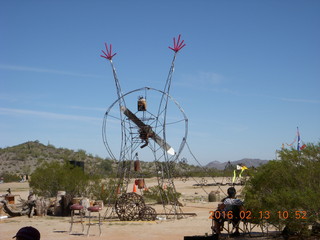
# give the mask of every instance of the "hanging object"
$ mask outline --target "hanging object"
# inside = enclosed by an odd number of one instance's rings
[[[141,170],[140,161],[139,160],[135,160],[134,163],[134,171],[136,171],[136,172]]]
[[[147,104],[146,99],[142,96],[140,96],[138,102],[138,111],[146,111],[147,109]]]
[[[145,183],[144,179],[138,179],[137,183],[138,187],[138,189],[143,189],[145,187]]]
[[[142,178],[138,179],[135,179],[134,183],[134,187],[133,187],[135,190],[132,192],[136,192],[136,185],[137,187],[138,185],[138,189],[144,189],[145,187],[145,180]]]

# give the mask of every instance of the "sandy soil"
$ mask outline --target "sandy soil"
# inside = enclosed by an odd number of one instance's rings
[[[178,192],[182,193],[181,203],[184,205],[181,210],[185,213],[196,213],[198,216],[192,216],[181,219],[159,220],[147,222],[126,222],[115,220],[104,220],[102,226],[102,235],[99,237],[99,229],[97,225],[91,226],[89,236],[81,234],[81,224],[75,224],[73,234],[69,235],[70,221],[70,217],[58,217],[52,216],[40,217],[36,216],[29,218],[26,216],[2,219],[0,221],[0,239],[11,239],[20,228],[24,226],[32,226],[37,228],[41,234],[41,239],[51,240],[62,239],[60,240],[69,239],[103,239],[122,240],[126,239],[139,240],[147,240],[151,239],[156,240],[160,239],[175,240],[183,240],[185,236],[189,236],[211,234],[211,221],[209,218],[209,211],[216,209],[218,202],[208,202],[208,194],[212,191],[220,191],[223,198],[229,186],[208,186],[204,187],[192,186],[198,182],[190,179],[185,182],[178,179],[174,182]],[[6,183],[0,184],[0,195],[5,194],[7,189],[10,187],[13,194],[20,195],[22,199],[26,199],[29,191],[29,186],[27,182],[22,183]],[[154,179],[146,179],[146,182],[149,187],[157,183]],[[160,204],[159,206],[154,206],[158,212],[163,212]],[[236,186],[238,193],[241,193],[241,186]],[[213,179],[207,179],[209,183],[213,183]],[[219,183],[223,179],[214,179]],[[103,214],[105,209],[100,212]],[[85,231],[88,229],[86,224]],[[199,182],[201,179],[197,179]]]

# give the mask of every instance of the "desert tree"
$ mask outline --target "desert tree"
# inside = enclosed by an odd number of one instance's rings
[[[266,164],[258,168],[257,170],[247,183],[244,190],[245,198],[245,204],[248,211],[257,219],[263,219],[267,221],[282,230],[285,227],[291,231],[301,236],[305,236],[310,234],[308,227],[313,224],[319,221],[320,207],[320,143],[315,144],[309,143],[304,149],[299,151],[295,149],[284,149],[279,152],[280,160],[276,160],[270,161]]]
[[[78,167],[72,165],[67,161],[63,163],[57,161],[49,162],[45,162],[40,166],[32,173],[30,182],[30,186],[36,194],[46,197],[55,197],[58,191],[66,191],[66,193],[73,197],[80,196],[90,196],[91,193],[95,191],[93,188],[100,185],[100,180],[99,176],[89,174],[83,171],[82,168]]]

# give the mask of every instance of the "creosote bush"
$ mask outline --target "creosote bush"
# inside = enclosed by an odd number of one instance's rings
[[[3,173],[0,177],[2,177],[4,182],[16,182],[21,180],[21,177],[19,175],[5,172],[6,173]]]
[[[89,197],[93,192],[97,192],[96,188],[100,188],[100,178],[94,175],[90,175],[86,173],[80,168],[74,166],[67,162],[62,163],[55,161],[49,163],[45,162],[32,173],[30,182],[30,186],[33,190],[35,194],[46,197],[52,197],[56,196],[58,191],[64,191],[72,197],[86,196]]]
[[[286,225],[286,229],[303,237],[311,234],[307,227],[314,224],[319,221],[320,211],[320,143],[317,144],[307,144],[307,147],[301,151],[293,149],[285,149],[280,152],[280,160],[274,160],[258,168],[249,181],[244,189],[245,197],[245,207],[252,213],[252,217],[260,218],[262,212],[262,217],[270,223],[282,230]]]
[[[156,203],[168,204],[172,203],[177,202],[179,198],[181,195],[181,193],[177,192],[174,191],[172,187],[169,186],[165,189],[159,186],[152,186],[154,187],[150,187],[146,192],[145,190],[143,195],[147,200],[151,200],[156,201]]]

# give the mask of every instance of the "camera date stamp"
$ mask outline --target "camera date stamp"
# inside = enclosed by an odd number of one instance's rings
[[[238,217],[243,220],[258,219],[262,219],[266,220],[272,217],[277,217],[280,219],[285,219],[292,218],[306,220],[307,218],[307,211],[279,211],[275,212],[267,211],[259,211],[255,213],[251,211],[247,210],[249,211],[240,211]],[[209,211],[209,219],[217,219],[215,220],[223,219],[227,220],[229,219],[233,219],[235,214],[231,211]]]

